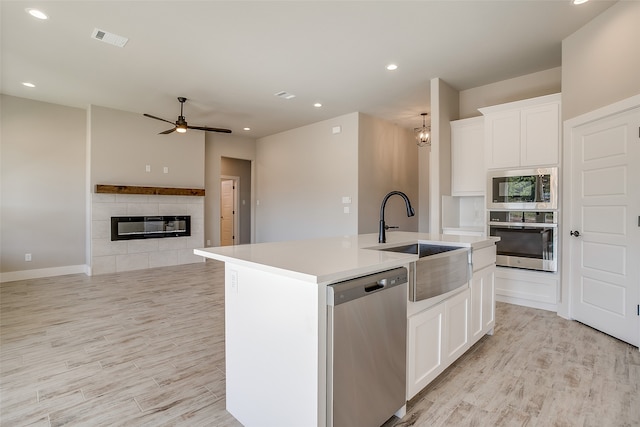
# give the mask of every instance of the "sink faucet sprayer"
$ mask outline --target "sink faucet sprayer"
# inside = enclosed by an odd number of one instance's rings
[[[386,235],[385,230],[392,228],[399,228],[396,226],[386,226],[384,218],[385,208],[387,200],[393,195],[399,195],[404,199],[407,211],[407,216],[410,217],[415,215],[414,209],[412,207],[409,199],[405,193],[398,191],[392,191],[387,194],[384,198],[381,205],[380,215],[379,230],[379,243],[386,243]]]

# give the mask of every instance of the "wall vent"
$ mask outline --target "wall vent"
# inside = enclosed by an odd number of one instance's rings
[[[128,38],[111,33],[95,28],[92,33],[91,38],[119,47],[124,47],[128,41]]]

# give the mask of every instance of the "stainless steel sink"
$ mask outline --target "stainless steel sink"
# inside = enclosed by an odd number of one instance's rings
[[[393,247],[384,248],[380,248],[379,250],[386,251],[403,253],[412,254],[417,254],[421,258],[438,254],[445,252],[461,249],[460,247],[452,246],[437,245],[421,243],[417,243],[415,244],[411,244]]]
[[[374,248],[378,250],[418,255],[419,259],[410,265],[409,278],[409,301],[419,301],[441,295],[466,285],[470,279],[471,267],[470,248],[420,243],[414,243],[391,247]]]

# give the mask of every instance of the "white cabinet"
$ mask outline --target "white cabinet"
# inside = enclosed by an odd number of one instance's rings
[[[555,94],[479,109],[485,117],[485,164],[487,169],[514,168],[528,166],[557,165],[559,161],[560,135],[560,94]]]
[[[484,142],[484,117],[475,117],[472,118],[454,121],[450,122],[451,128],[452,196],[470,196],[484,195],[485,191]]]
[[[493,265],[474,272],[470,285],[471,301],[471,340],[472,344],[477,341],[486,334],[492,335],[495,322],[495,267]]]
[[[495,287],[494,283],[496,254],[495,244],[472,252],[473,276],[467,288],[428,308],[420,309],[422,302],[416,303],[409,302],[408,311],[407,378],[407,400],[412,398],[464,353],[486,333],[492,333],[495,322]]]
[[[465,290],[438,304],[421,312],[409,317],[408,324],[407,399],[410,399],[434,379],[470,347],[470,315],[469,310],[470,302],[470,295],[469,288]]]
[[[470,291],[468,289],[445,301],[444,343],[445,355],[445,362],[447,366],[451,364],[467,350],[470,346]]]
[[[407,376],[407,401],[411,398],[440,374],[444,370],[443,363],[443,337],[444,315],[444,304],[440,304],[409,317],[408,321]]]

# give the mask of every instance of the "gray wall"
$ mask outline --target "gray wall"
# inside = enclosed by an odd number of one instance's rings
[[[379,215],[382,200],[387,193],[394,190],[402,191],[407,194],[417,215],[410,218],[406,215],[405,203],[400,196],[394,196],[389,199],[385,211],[386,224],[400,226],[399,230],[408,231],[418,231],[419,205],[418,176],[418,149],[411,131],[397,126],[387,121],[368,115],[359,113],[358,158],[358,233],[378,233]]]
[[[460,102],[459,118],[461,119],[480,116],[479,108],[510,102],[532,98],[561,92],[561,67],[551,69],[525,75],[510,79],[497,82],[482,86],[461,91],[459,96]]]
[[[85,161],[86,115],[85,110],[3,95],[0,99],[1,131],[1,245],[0,272],[10,272],[66,266],[79,266],[85,264],[86,219],[85,210],[86,198]],[[25,262],[25,253],[32,253],[32,262]]]
[[[442,233],[441,205],[442,195],[451,195],[451,134],[450,121],[458,119],[459,110],[459,92],[441,79],[437,78],[431,80],[432,134],[432,145],[430,154],[429,171],[430,178],[429,189],[429,232],[437,234]]]
[[[256,197],[255,218],[256,242],[282,241],[309,238],[358,234],[358,113],[352,113],[263,138],[257,141],[255,174],[256,178]],[[342,205],[342,196],[352,197],[351,205]],[[331,133],[334,127],[340,127],[342,132],[335,134]],[[342,212],[345,206],[351,207],[349,215]]]
[[[563,41],[562,58],[563,65],[562,74],[562,115],[564,121],[640,93],[640,1],[620,1]]]
[[[235,244],[244,244],[251,243],[251,181],[251,161],[245,160],[223,157],[221,160],[221,175],[239,177],[238,202],[238,213],[236,217],[239,221],[238,227],[239,229],[239,236],[236,235]]]

